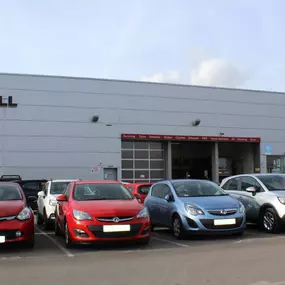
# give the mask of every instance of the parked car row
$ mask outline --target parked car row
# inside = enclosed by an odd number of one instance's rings
[[[87,243],[113,241],[133,241],[148,245],[153,227],[164,226],[171,228],[175,238],[179,239],[184,238],[189,234],[220,234],[243,235],[247,221],[258,223],[266,231],[271,233],[278,232],[282,227],[285,215],[285,175],[277,174],[259,174],[249,175],[245,174],[226,178],[222,181],[221,186],[207,180],[165,180],[153,184],[149,183],[129,184],[113,181],[51,180],[46,182],[42,191],[39,191],[37,200],[38,214],[37,224],[44,224],[46,229],[54,227],[55,235],[64,237],[65,246],[69,248],[78,243]],[[34,244],[34,213],[28,203],[35,196],[26,197],[19,182],[0,182],[0,243],[7,243],[20,241],[31,248]]]

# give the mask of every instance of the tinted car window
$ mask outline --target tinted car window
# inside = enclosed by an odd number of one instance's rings
[[[51,185],[50,194],[62,194],[67,186],[70,182],[52,182]]]
[[[257,176],[262,183],[266,186],[269,191],[272,191],[285,190],[285,176],[279,175],[260,175],[258,176]]]
[[[163,199],[166,195],[168,195],[172,194],[171,190],[169,186],[165,184],[162,184],[161,187],[161,195]]]
[[[23,198],[19,189],[16,185],[0,185],[0,201],[5,201],[18,200],[22,200]]]
[[[161,184],[156,184],[158,185],[154,185],[152,189],[151,196],[158,197],[158,198],[162,198],[161,188]]]
[[[64,193],[67,198],[67,200],[69,200],[71,187],[72,185],[70,182],[65,189],[64,192]]]
[[[246,191],[246,189],[250,187],[254,187],[256,190],[256,192],[258,192],[262,191],[262,187],[261,186],[254,178],[249,176],[246,176],[241,178],[241,189],[242,191]]]
[[[234,179],[231,179],[225,183],[225,184],[222,188],[226,190],[239,190],[238,188],[238,184],[239,180],[236,178],[232,178]]]
[[[78,201],[101,200],[130,200],[134,199],[133,195],[123,186],[120,184],[103,184],[96,183],[92,184],[79,184],[75,185],[75,187],[74,191],[73,198]]]
[[[149,185],[141,185],[143,186],[138,186],[137,192],[140,194],[144,194],[147,195],[149,191],[151,186]]]
[[[228,194],[224,192],[222,188],[221,188],[217,185],[211,182],[205,181],[196,181],[186,180],[188,181],[178,182],[173,182],[173,186],[176,193],[178,197],[192,197],[213,196],[221,196],[228,195]]]

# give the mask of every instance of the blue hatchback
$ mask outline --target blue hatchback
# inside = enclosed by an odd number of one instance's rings
[[[239,235],[243,234],[246,224],[245,209],[243,204],[229,196],[225,191],[213,182],[206,180],[194,180],[189,179],[185,180],[169,180],[163,181],[153,184],[144,203],[148,210],[150,215],[152,226],[165,226],[171,228],[176,239],[184,238],[188,232],[203,233],[230,233]]]

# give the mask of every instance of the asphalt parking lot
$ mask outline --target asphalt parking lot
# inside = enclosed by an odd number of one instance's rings
[[[285,241],[285,234],[273,235],[262,233],[254,226],[248,226],[244,237],[193,237],[189,239],[179,241],[175,239],[167,229],[156,229],[148,246],[141,246],[129,244],[120,245],[90,246],[84,246],[67,250],[64,246],[63,238],[54,236],[53,231],[46,232],[36,225],[36,244],[33,250],[24,250],[18,246],[5,246],[0,248],[0,269],[1,279],[5,285],[16,284],[63,284],[91,284],[96,276],[97,284],[170,284],[174,285],[191,284],[199,285],[206,284],[232,284],[252,284],[256,285],[279,284],[285,277],[281,264],[283,263],[283,245]],[[272,260],[272,273],[265,270],[268,260]]]

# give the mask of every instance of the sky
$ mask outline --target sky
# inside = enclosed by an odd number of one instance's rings
[[[278,91],[285,92],[285,0],[125,0],[10,0],[0,2],[0,73],[21,73],[72,76],[187,84]]]

